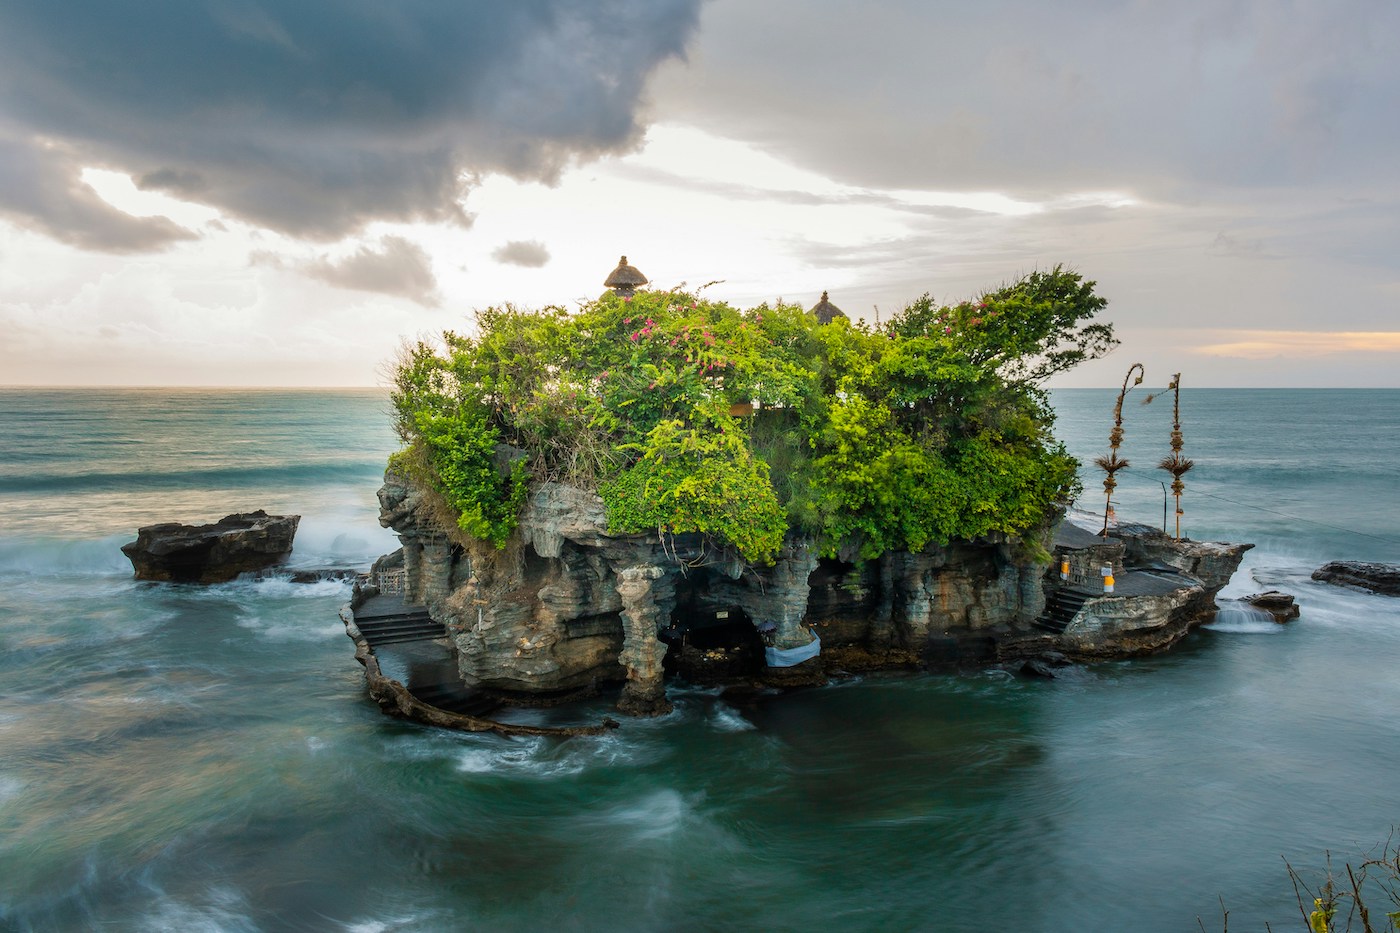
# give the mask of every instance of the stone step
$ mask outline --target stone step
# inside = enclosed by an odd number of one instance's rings
[[[387,623],[406,621],[416,621],[430,619],[431,617],[426,610],[417,610],[415,611],[404,611],[375,614],[360,612],[356,612],[355,617],[357,625],[363,627],[364,624]]]
[[[1051,591],[1047,595],[1046,607],[1044,612],[1034,623],[1037,628],[1057,634],[1063,633],[1084,604],[1096,594],[1067,587],[1062,587]]]
[[[372,647],[420,641],[429,641],[445,637],[444,631],[439,628],[408,631],[379,636],[362,633]]]
[[[442,630],[442,625],[430,619],[425,619],[387,621],[371,620],[365,621],[357,620],[357,626],[364,633],[374,632],[379,633],[385,633],[409,630],[432,628]]]

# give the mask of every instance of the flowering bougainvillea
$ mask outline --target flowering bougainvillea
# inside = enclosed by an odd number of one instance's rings
[[[1080,275],[1056,267],[951,307],[923,296],[878,329],[841,319],[824,326],[795,304],[741,310],[682,291],[639,291],[627,302],[609,293],[577,310],[493,308],[477,312],[471,334],[446,333],[440,347],[422,342],[406,350],[395,371],[396,426],[423,475],[461,515],[461,528],[500,545],[510,536],[529,485],[556,479],[600,492],[613,531],[706,534],[758,563],[771,562],[789,529],[813,536],[826,554],[853,549],[863,557],[993,532],[1018,533],[1038,525],[1074,482],[1075,464],[1049,434],[1054,419],[1041,384],[1049,375],[1106,352],[1115,342],[1109,325],[1090,322],[1106,303]]]

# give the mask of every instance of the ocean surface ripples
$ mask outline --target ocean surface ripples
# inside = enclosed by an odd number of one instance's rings
[[[1187,532],[1257,542],[1227,597],[1275,586],[1296,594],[1304,616],[1286,627],[1232,611],[1167,655],[1068,669],[1052,682],[993,672],[954,676],[872,674],[785,696],[733,697],[675,684],[676,713],[597,737],[564,740],[442,733],[386,719],[368,698],[336,612],[349,594],[344,583],[298,585],[276,578],[203,587],[136,584],[118,547],[150,521],[210,520],[241,507],[303,513],[295,558],[301,566],[363,565],[395,543],[377,524],[374,492],[392,439],[379,392],[0,391],[0,430],[17,439],[0,462],[0,929],[449,931],[453,930],[974,929],[1183,931],[1229,907],[1231,929],[1284,928],[1298,917],[1279,855],[1310,871],[1384,841],[1400,812],[1384,778],[1400,767],[1399,601],[1313,583],[1310,569],[1336,556],[1400,561],[1394,489],[1400,486],[1400,393],[1198,391],[1183,399],[1188,453]],[[1112,392],[1056,392],[1062,436],[1081,459],[1104,452]],[[1169,407],[1132,411],[1125,456],[1149,464],[1165,444]],[[1154,471],[1144,469],[1120,500],[1123,514],[1151,522],[1162,515]],[[603,697],[569,711],[521,711],[527,721],[600,718],[611,710]],[[1326,456],[1363,425],[1368,432],[1364,463],[1326,463]],[[1083,506],[1094,508],[1098,478],[1086,470]],[[1278,424],[1298,441],[1281,447]]]

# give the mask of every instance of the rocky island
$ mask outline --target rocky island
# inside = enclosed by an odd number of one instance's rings
[[[380,560],[346,617],[353,638],[367,646],[352,609],[391,590],[447,642],[460,683],[500,701],[547,703],[621,684],[618,709],[639,716],[667,712],[666,679],[784,686],[820,683],[832,672],[1126,656],[1164,649],[1206,618],[1247,546],[1180,541],[1139,525],[1101,536],[1061,521],[1077,488],[1076,463],[1054,439],[1044,379],[1113,347],[1112,328],[1092,320],[1105,303],[1079,275],[1056,267],[951,307],[923,297],[878,328],[851,322],[825,297],[815,309],[767,305],[742,312],[692,293],[620,289],[574,311],[480,311],[472,337],[448,333],[440,347],[420,342],[398,364],[393,403],[405,449],[392,458],[380,495],[381,523],[399,533],[404,548]],[[406,715],[415,700],[380,701]]]
[[[122,546],[121,550],[132,562],[136,580],[206,583],[227,582],[246,572],[263,570],[284,560],[291,553],[300,515],[270,515],[261,509],[252,512],[229,514],[215,523],[192,525],[170,522],[140,527],[137,540]]]

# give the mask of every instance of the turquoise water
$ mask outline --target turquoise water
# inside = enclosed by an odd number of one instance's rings
[[[703,690],[676,691],[677,713],[596,739],[507,739],[435,732],[385,719],[368,699],[336,613],[348,591],[335,582],[302,587],[274,579],[201,588],[134,583],[117,547],[151,520],[209,520],[245,507],[303,513],[295,561],[305,566],[362,564],[394,543],[377,525],[374,492],[393,439],[377,392],[0,391],[0,781],[0,928],[22,930],[573,930],[870,929],[1162,930],[1220,929],[1218,896],[1230,910],[1230,930],[1294,929],[1298,915],[1280,856],[1308,868],[1373,847],[1400,819],[1393,777],[1400,765],[1400,601],[1312,584],[1306,574],[1328,558],[1400,560],[1400,392],[1199,390],[1183,397],[1187,455],[1196,459],[1183,508],[1191,536],[1257,541],[1228,595],[1275,586],[1297,594],[1304,616],[1288,626],[1235,620],[1198,633],[1170,655],[1073,669],[1053,682],[986,673],[963,676],[871,676],[743,707]],[[1130,395],[1120,515],[1160,522],[1162,493],[1149,466],[1165,451],[1170,408],[1134,406]],[[1113,392],[1059,391],[1060,435],[1085,460],[1105,451]],[[1082,507],[1102,507],[1096,479],[1088,473]]]

